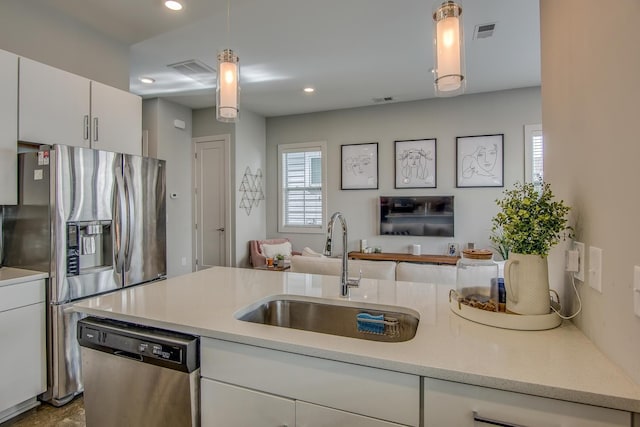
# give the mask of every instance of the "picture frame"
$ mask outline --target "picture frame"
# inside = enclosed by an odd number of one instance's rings
[[[378,189],[378,142],[373,143],[365,143],[341,145],[341,190],[347,190]]]
[[[456,137],[456,188],[477,187],[504,187],[504,134],[493,134],[474,136]]]
[[[394,148],[395,189],[406,188],[437,188],[437,138],[430,139],[396,140]]]

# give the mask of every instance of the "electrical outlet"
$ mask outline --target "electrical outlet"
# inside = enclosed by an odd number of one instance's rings
[[[633,294],[634,308],[634,312],[636,316],[640,317],[640,266],[634,266],[634,275]]]
[[[565,268],[567,272],[578,272],[579,268],[579,252],[574,249],[572,250],[567,250],[565,255],[565,263],[566,267]]]
[[[573,249],[578,251],[578,270],[574,274],[574,278],[580,281],[584,282],[585,278],[584,279],[585,265],[585,247],[584,243],[580,242],[574,241],[573,245]]]
[[[602,293],[602,249],[595,247],[589,246],[589,285],[594,289],[601,293]]]

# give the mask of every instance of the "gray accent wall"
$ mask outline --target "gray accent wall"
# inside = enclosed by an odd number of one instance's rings
[[[471,241],[479,248],[489,247],[490,218],[498,211],[494,200],[502,196],[503,188],[455,188],[455,137],[504,133],[504,182],[507,187],[524,178],[524,125],[541,123],[541,97],[539,86],[497,92],[342,110],[267,119],[267,237],[286,236],[292,240],[294,248],[300,250],[305,246],[321,252],[324,244],[325,234],[282,234],[277,231],[278,208],[277,203],[277,145],[282,144],[317,141],[328,141],[328,186],[327,215],[340,210],[347,218],[349,234],[348,250],[358,250],[360,239],[366,239],[369,246],[379,246],[385,252],[408,252],[409,244],[420,243],[423,253],[444,254],[450,241],[461,246]],[[392,195],[453,195],[455,199],[455,237],[382,236],[378,234],[378,197]],[[394,160],[394,140],[437,138],[437,189],[395,189]],[[341,190],[341,144],[378,142],[379,170],[379,190]]]
[[[125,44],[118,42],[47,6],[44,2],[31,0],[5,0],[0,3],[0,48],[34,60],[126,91],[129,91],[129,47]]]
[[[191,109],[165,100],[157,98],[143,101],[143,129],[148,131],[149,156],[166,160],[167,224],[167,277],[172,277],[191,272],[193,255],[192,242],[193,225],[192,200],[192,145],[191,140],[192,122]],[[186,125],[185,129],[179,129],[174,126],[175,119],[184,121]]]
[[[619,0],[615,2],[616,14],[611,14],[611,3],[594,0],[541,0],[542,108],[545,143],[545,172],[555,192],[573,207],[572,220],[576,227],[576,238],[586,245],[585,283],[576,282],[583,304],[582,313],[573,321],[607,356],[622,367],[636,382],[640,383],[640,317],[633,315],[633,298],[634,266],[640,266],[640,229],[638,217],[640,198],[637,186],[640,181],[640,133],[637,129],[640,93],[637,79],[640,74],[640,55],[638,51],[640,4],[637,0]],[[590,287],[589,266],[589,246],[602,248],[602,294]],[[567,296],[574,292],[569,277],[560,267],[550,271],[552,284],[564,284]],[[561,267],[563,261],[559,259],[554,263]],[[556,258],[562,258],[562,253],[555,252]]]

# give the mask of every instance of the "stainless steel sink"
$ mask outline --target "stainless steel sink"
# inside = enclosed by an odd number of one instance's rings
[[[292,298],[281,297],[276,299],[265,301],[241,311],[235,317],[243,321],[355,338],[377,341],[390,342],[401,342],[411,340],[415,335],[419,321],[419,314],[408,309],[393,310],[368,304],[364,306],[338,305],[319,301],[299,300]],[[379,319],[381,314],[383,318]]]

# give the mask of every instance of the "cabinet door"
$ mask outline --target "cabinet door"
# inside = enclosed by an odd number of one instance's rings
[[[60,144],[76,146],[89,147],[90,95],[90,80],[25,58],[20,58],[19,103],[19,140],[27,142],[42,144]]]
[[[91,105],[92,121],[91,148],[137,155],[142,155],[142,102],[139,96],[121,90],[96,82],[91,82]]]
[[[296,401],[296,427],[395,427],[402,427],[401,425],[351,413],[308,403],[306,402]]]
[[[282,427],[295,425],[295,401],[215,381],[201,378],[201,426],[206,427]]]
[[[38,395],[46,390],[45,343],[46,339],[45,330],[45,302],[35,304],[0,312],[0,341],[3,347],[0,356],[0,412],[12,407]]]
[[[631,427],[631,416],[628,412],[528,395],[434,379],[426,378],[424,382],[424,427],[450,426],[463,427],[475,427],[495,425],[507,426],[566,427]]]
[[[18,57],[11,53],[0,50],[0,183],[0,205],[17,205],[17,155],[18,93]]]

